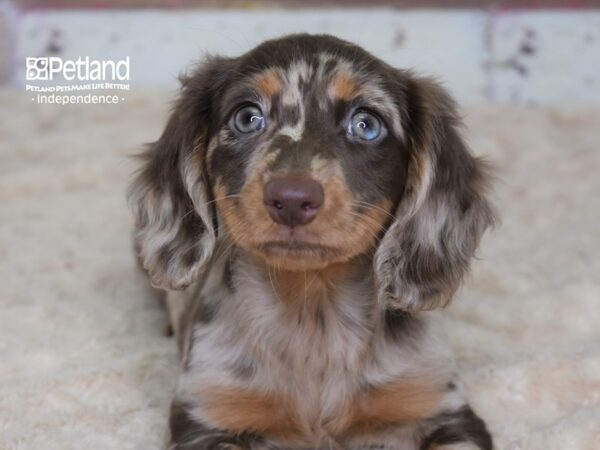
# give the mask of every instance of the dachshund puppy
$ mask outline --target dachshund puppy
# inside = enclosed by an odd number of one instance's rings
[[[494,213],[486,197],[489,175],[484,163],[470,154],[458,132],[459,121],[453,100],[435,82],[387,65],[359,47],[330,36],[294,35],[266,42],[238,58],[210,57],[182,82],[181,93],[161,137],[144,153],[144,164],[131,185],[128,196],[136,218],[135,248],[154,285],[167,292],[167,304],[182,358],[182,371],[170,413],[169,449],[380,449],[391,450],[492,449],[492,440],[482,420],[469,407],[455,379],[453,360],[434,310],[448,304],[462,281],[484,230],[494,222]]]

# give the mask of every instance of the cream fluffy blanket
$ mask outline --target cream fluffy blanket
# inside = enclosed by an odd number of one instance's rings
[[[169,401],[176,381],[177,361],[174,341],[161,335],[166,316],[135,266],[130,244],[131,219],[124,201],[124,187],[134,164],[126,156],[157,137],[165,120],[168,92],[131,95],[123,106],[40,106],[21,92],[0,91],[0,449],[160,449]],[[490,106],[465,110],[468,138],[476,153],[489,155],[498,167],[501,179],[496,188],[503,224],[485,238],[472,274],[454,304],[445,312],[448,330],[454,343],[463,380],[475,409],[486,419],[496,437],[498,449],[589,450],[600,448],[600,159],[600,110],[526,109]]]

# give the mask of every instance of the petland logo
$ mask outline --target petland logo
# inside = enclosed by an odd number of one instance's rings
[[[27,57],[25,70],[26,86],[26,91],[38,93],[36,97],[31,98],[38,103],[59,104],[114,104],[125,100],[124,98],[114,94],[80,95],[68,94],[73,92],[107,90],[114,91],[128,91],[130,87],[130,57],[118,61],[108,60],[94,60],[87,57],[79,57],[75,60],[65,60],[59,57]]]
[[[104,81],[129,81],[130,75],[130,61],[129,57],[117,62],[109,60],[92,60],[88,57],[82,58],[80,57],[76,60],[64,60],[59,57],[28,57],[26,60],[26,81],[43,81],[54,80],[56,75],[62,75],[62,79],[69,81]]]

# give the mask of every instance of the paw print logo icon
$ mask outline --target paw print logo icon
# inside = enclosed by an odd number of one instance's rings
[[[49,80],[49,61],[47,57],[27,57],[26,60],[26,80],[30,81],[39,80]]]

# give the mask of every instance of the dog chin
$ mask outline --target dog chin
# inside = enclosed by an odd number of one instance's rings
[[[339,260],[340,252],[334,248],[325,245],[317,244],[295,240],[287,240],[283,241],[269,241],[256,245],[252,250],[264,259],[267,264],[280,268],[291,270],[315,270],[322,269]]]

